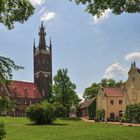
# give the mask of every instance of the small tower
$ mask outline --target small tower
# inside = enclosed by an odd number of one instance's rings
[[[49,98],[51,94],[52,80],[52,48],[51,39],[50,42],[50,46],[48,46],[47,47],[45,38],[46,34],[45,29],[43,25],[43,21],[41,24],[41,26],[39,30],[39,43],[38,47],[35,47],[35,40],[34,43],[33,48],[34,52],[33,50],[34,56],[34,83],[37,84],[38,88],[40,92],[44,98],[44,99],[48,99]]]

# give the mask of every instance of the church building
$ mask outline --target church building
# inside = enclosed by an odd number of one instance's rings
[[[38,103],[44,99],[48,99],[49,98],[51,94],[52,80],[52,47],[51,38],[48,46],[46,43],[45,37],[46,35],[45,28],[42,21],[38,34],[39,36],[39,43],[37,47],[36,48],[35,41],[34,39],[33,48],[34,68],[34,82],[15,81],[11,81],[10,85],[5,85],[0,87],[0,96],[7,96],[11,99],[15,101],[16,105],[16,106],[12,111],[8,112],[8,114],[6,115],[13,116],[25,116],[25,112],[27,107],[31,104],[33,104]]]

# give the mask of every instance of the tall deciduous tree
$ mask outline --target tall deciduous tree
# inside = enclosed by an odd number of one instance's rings
[[[7,58],[0,56],[0,84],[7,84],[8,81],[11,80],[11,79],[13,75],[12,76],[13,70],[15,70],[23,69],[23,67],[16,65],[14,61],[9,58]]]
[[[73,83],[71,81],[68,75],[68,69],[60,69],[56,72],[58,73],[54,76],[54,82],[53,89],[54,99],[57,103],[58,102],[63,105],[64,108],[66,108],[66,117],[70,116],[69,115],[69,112],[72,105],[77,105],[78,103],[78,97],[75,91],[76,87],[77,86]]]
[[[34,8],[30,2],[28,1],[30,0],[0,0],[0,23],[2,23],[10,29],[12,29],[14,26],[14,22],[18,22],[23,23],[28,20],[28,19],[34,12]]]
[[[85,5],[86,5],[86,10],[87,12],[92,14],[93,16],[96,15],[97,15],[97,17],[101,16],[104,11],[108,9],[111,9],[113,13],[117,15],[118,14],[120,14],[124,12],[131,13],[139,13],[140,11],[140,0],[76,0],[75,1],[77,4],[81,3]],[[73,0],[69,0],[71,1]]]

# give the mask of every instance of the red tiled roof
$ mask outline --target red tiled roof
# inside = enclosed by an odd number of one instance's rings
[[[95,97],[87,100],[86,100],[80,104],[80,105],[79,109],[87,108],[95,99]]]
[[[12,94],[14,93],[16,97],[27,98],[37,99],[41,99],[42,97],[37,88],[36,84],[34,83],[29,82],[17,81],[12,81],[9,86],[9,88]]]
[[[103,88],[103,91],[106,96],[114,96],[112,97],[116,96],[116,97],[120,96],[124,96],[124,93],[122,89],[120,88]]]

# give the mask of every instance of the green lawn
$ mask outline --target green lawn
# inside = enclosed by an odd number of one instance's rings
[[[126,126],[121,126],[109,124],[94,123],[90,123],[79,121],[61,120],[57,120],[54,125],[44,125],[42,126],[32,125],[32,123],[25,118],[18,118],[2,117],[0,120],[4,121],[6,125],[5,124],[7,135],[5,139],[6,140],[140,140],[140,127]]]

